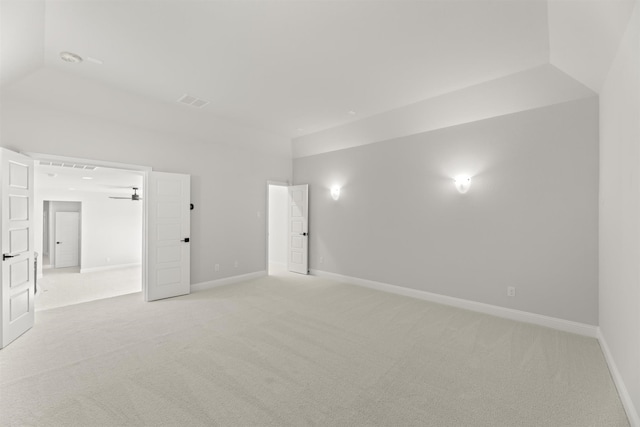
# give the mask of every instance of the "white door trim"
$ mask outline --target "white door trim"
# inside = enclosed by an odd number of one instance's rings
[[[153,169],[148,166],[122,163],[91,159],[87,159],[42,153],[30,152],[22,152],[20,153],[30,157],[35,161],[55,161],[79,163],[124,170],[140,172],[143,178],[143,189],[148,188],[149,173]],[[142,295],[145,294],[147,287],[147,251],[148,233],[147,224],[148,208],[146,198],[142,198],[143,205],[142,244]]]
[[[265,190],[266,194],[266,198],[265,215],[264,214],[265,222],[265,270],[269,276],[269,209],[270,205],[269,188],[270,185],[277,186],[289,187],[290,185],[288,181],[279,181],[267,180]],[[288,252],[288,246],[287,249]]]

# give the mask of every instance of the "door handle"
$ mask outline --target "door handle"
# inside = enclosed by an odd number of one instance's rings
[[[61,244],[62,242],[57,241],[56,244]]]
[[[8,258],[12,258],[18,256],[18,255],[3,254],[3,261],[7,259]]]
[[[304,233],[298,233],[303,236],[307,236],[309,234],[306,232],[302,232]]]
[[[187,237],[187,238],[182,239],[181,242],[186,242],[186,243],[190,242],[190,238]]]

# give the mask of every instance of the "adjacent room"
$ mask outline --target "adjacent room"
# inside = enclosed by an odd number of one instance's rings
[[[0,5],[0,197],[1,238],[0,425],[431,426],[640,426],[640,8],[638,0],[414,1],[133,1],[1,0]]]
[[[142,199],[142,175],[131,171],[58,161],[39,160],[34,167],[36,216],[36,223],[43,227],[34,227],[37,252],[42,253],[37,270],[38,277],[35,310],[43,310],[142,291],[141,263],[142,257],[143,222]]]

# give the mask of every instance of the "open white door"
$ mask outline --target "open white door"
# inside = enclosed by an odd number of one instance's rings
[[[1,348],[5,347],[32,327],[34,323],[34,288],[33,211],[34,207],[33,196],[33,160],[26,156],[0,148],[1,193],[1,213],[2,229],[1,234],[3,259],[0,265],[2,281],[1,332]]]
[[[145,300],[150,301],[183,295],[190,294],[190,175],[156,172],[150,172],[146,194],[148,214],[148,223],[147,270],[145,292]]]
[[[289,186],[289,211],[288,216],[289,220],[288,259],[288,271],[304,274],[308,274],[308,184]]]

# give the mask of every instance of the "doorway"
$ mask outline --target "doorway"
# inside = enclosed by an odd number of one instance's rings
[[[267,271],[269,275],[280,274],[287,271],[287,253],[288,203],[288,184],[284,183],[269,183],[267,189],[268,210],[267,215]]]
[[[35,161],[34,169],[36,225],[35,229],[36,251],[43,254],[39,268],[36,304],[37,311],[138,292],[142,290],[143,222],[143,173],[114,168],[59,161]]]

